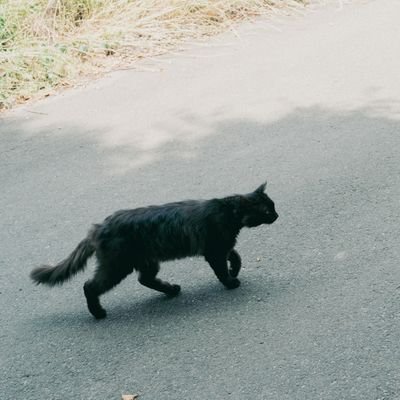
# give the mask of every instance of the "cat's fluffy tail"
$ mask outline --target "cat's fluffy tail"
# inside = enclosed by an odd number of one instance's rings
[[[45,284],[49,286],[61,285],[65,281],[69,279],[77,273],[86,267],[87,259],[95,252],[95,247],[89,235],[89,236],[81,241],[73,252],[64,260],[53,266],[48,266],[46,265],[33,269],[30,274],[31,279],[38,284]]]

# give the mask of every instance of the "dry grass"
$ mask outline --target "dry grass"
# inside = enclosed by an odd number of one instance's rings
[[[286,7],[298,7],[306,4],[309,0],[0,0],[0,109],[9,108],[35,96],[44,96],[60,86],[67,86],[89,73],[104,71],[118,65],[131,63],[136,60],[165,53],[175,48],[185,40],[214,35],[233,27],[235,23]]]

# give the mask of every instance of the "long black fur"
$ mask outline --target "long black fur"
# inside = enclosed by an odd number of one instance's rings
[[[237,279],[241,266],[241,257],[234,248],[238,234],[243,227],[254,227],[263,224],[272,224],[278,217],[273,202],[265,192],[266,182],[253,192],[245,195],[235,195],[219,199],[196,201],[192,200],[127,210],[120,210],[105,219],[103,223],[94,225],[87,236],[67,258],[54,266],[42,266],[33,270],[30,275],[33,281],[51,286],[63,283],[85,267],[88,259],[95,253],[98,263],[94,277],[85,283],[84,290],[89,310],[96,319],[105,318],[106,312],[100,304],[99,296],[114,287],[135,269],[139,274],[139,283],[170,296],[178,295],[181,286],[165,282],[156,277],[159,270],[159,262],[193,256],[203,256],[210,265],[219,280],[229,289],[237,288],[241,282]]]

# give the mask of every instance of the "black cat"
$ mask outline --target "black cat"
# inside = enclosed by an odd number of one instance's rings
[[[139,274],[138,280],[143,285],[171,296],[176,296],[180,291],[180,286],[162,281],[156,277],[159,270],[159,262],[193,256],[203,256],[210,265],[219,280],[229,289],[237,288],[241,282],[237,279],[241,266],[241,258],[234,248],[239,231],[244,227],[254,227],[263,224],[272,224],[278,217],[273,202],[265,192],[266,182],[253,192],[245,195],[235,195],[219,199],[195,201],[191,200],[128,210],[120,210],[105,219],[103,223],[94,225],[85,239],[81,241],[69,257],[55,266],[42,266],[33,270],[30,275],[33,281],[51,286],[61,284],[86,266],[87,259],[95,253],[98,263],[94,277],[85,283],[84,290],[89,310],[96,319],[104,318],[106,314],[99,301],[99,296],[114,287],[135,269]]]

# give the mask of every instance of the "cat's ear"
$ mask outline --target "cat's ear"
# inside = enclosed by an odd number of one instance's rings
[[[255,191],[257,193],[264,193],[265,190],[267,185],[267,182],[264,183],[258,187]]]

